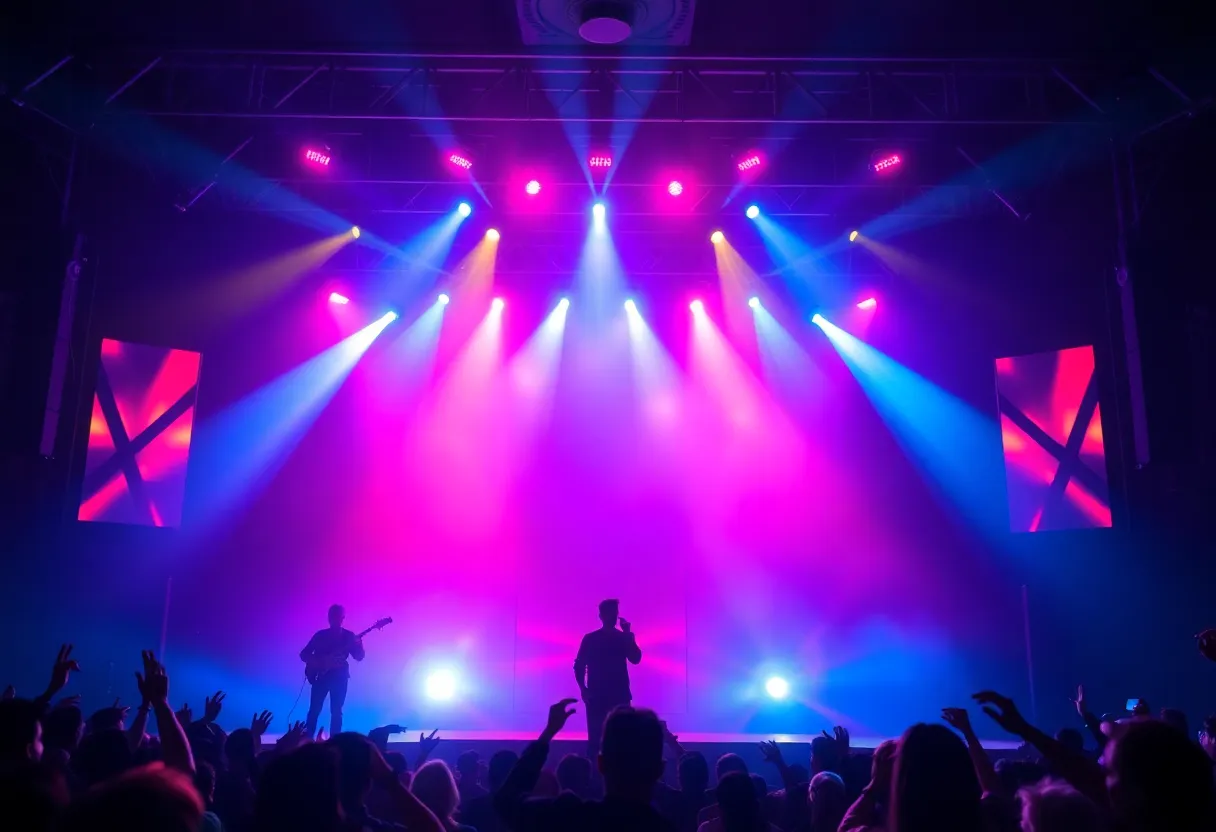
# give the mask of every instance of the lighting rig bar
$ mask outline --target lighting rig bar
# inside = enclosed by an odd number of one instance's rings
[[[89,70],[100,84],[104,105],[160,118],[303,121],[520,122],[609,122],[747,124],[1026,126],[1105,123],[1107,114],[1101,98],[1112,73],[1099,64],[984,59],[798,58],[673,55],[668,56],[545,54],[526,55],[183,50],[141,54],[107,53],[87,57]],[[72,65],[85,62],[66,55],[13,84],[24,98],[37,103],[40,91],[72,76]]]

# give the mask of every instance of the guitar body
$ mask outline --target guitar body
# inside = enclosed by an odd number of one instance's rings
[[[316,685],[318,681],[328,674],[341,667],[348,660],[346,655],[320,655],[310,658],[305,664],[305,677],[310,685]],[[390,616],[379,620],[370,627],[357,634],[355,640],[359,640],[372,631],[381,629],[394,622]]]

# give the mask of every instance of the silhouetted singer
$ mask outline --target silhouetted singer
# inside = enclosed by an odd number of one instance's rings
[[[602,623],[602,628],[583,636],[574,665],[575,674],[587,714],[589,756],[593,760],[597,758],[605,719],[614,708],[632,703],[627,663],[639,664],[642,656],[629,622],[619,617],[619,601],[612,599],[599,603],[599,617]],[[615,628],[619,619],[620,629]]]

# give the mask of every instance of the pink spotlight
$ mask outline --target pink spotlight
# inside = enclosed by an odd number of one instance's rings
[[[525,184],[525,190],[528,195],[533,196],[537,195],[541,190],[541,185],[538,180],[531,180]]]
[[[856,304],[858,309],[869,310],[876,308],[877,304],[876,298],[870,297]]]
[[[704,314],[704,307],[701,300],[697,299],[690,303],[690,310],[696,315],[700,315]]]
[[[872,161],[872,168],[874,172],[879,174],[889,172],[902,164],[902,157],[898,154],[891,154],[879,158]]]
[[[337,305],[346,305],[350,303],[349,298],[337,292],[332,292],[328,299],[329,303]]]
[[[681,182],[674,180],[668,184],[667,190],[670,195],[674,197],[680,196],[684,191],[684,187]]]
[[[588,162],[590,167],[596,169],[606,169],[611,167],[613,163],[611,155],[599,153],[591,155]]]
[[[449,163],[456,167],[466,171],[470,171],[473,165],[472,160],[459,153],[451,153],[448,157]]]
[[[327,167],[331,164],[332,158],[329,152],[320,150],[307,146],[304,150],[303,157],[306,162],[318,167]]]
[[[753,152],[746,155],[738,160],[737,165],[737,169],[741,172],[747,172],[760,167],[763,163],[763,161],[758,153]]]
[[[505,302],[502,298],[498,297],[493,299],[491,306],[493,311],[498,312],[502,311],[505,306]]]

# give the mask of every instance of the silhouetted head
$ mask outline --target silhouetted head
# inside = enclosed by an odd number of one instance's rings
[[[118,777],[95,786],[73,801],[60,826],[61,832],[94,832],[98,830],[123,830],[127,832],[197,832],[202,818],[203,806],[189,776],[159,764],[152,764],[125,773]]]
[[[244,769],[250,769],[254,765],[259,748],[259,737],[247,728],[240,728],[228,735],[224,744],[224,750],[229,766]]]
[[[732,753],[727,753],[720,756],[716,762],[715,769],[715,778],[719,782],[723,779],[725,775],[734,772],[749,774],[748,769],[745,761],[739,755]]]
[[[616,708],[610,713],[605,722],[598,764],[604,778],[606,794],[649,803],[655,784],[662,775],[664,735],[661,723],[653,711],[626,706]]]
[[[606,628],[610,628],[615,626],[619,616],[619,601],[615,599],[603,600],[599,605],[599,618]]]
[[[328,611],[328,620],[330,627],[336,629],[341,627],[345,619],[345,610],[343,606],[339,604],[332,604]]]
[[[839,746],[835,740],[821,735],[813,738],[811,744],[810,773],[815,774],[825,771],[839,772],[840,762]]]
[[[954,732],[941,725],[917,724],[908,729],[900,739],[896,757],[887,830],[891,832],[936,832],[947,829],[957,832],[982,832],[984,826],[981,805],[981,788],[965,745]]]
[[[1021,832],[1102,832],[1107,826],[1097,807],[1092,801],[1065,783],[1048,779],[1021,789],[1017,794],[1022,805]]]
[[[762,775],[755,773],[750,773],[749,777],[758,800],[762,800],[767,795],[768,789],[767,783]]]
[[[127,738],[123,732],[116,730],[110,730],[84,736],[73,759],[73,767],[86,784],[90,785],[102,782],[124,772],[134,764],[134,757]]]
[[[589,758],[574,754],[568,754],[563,757],[556,769],[556,776],[561,789],[583,797],[588,796],[592,780],[593,767]]]
[[[491,756],[487,770],[488,785],[491,791],[497,791],[505,782],[512,769],[520,758],[516,752],[508,750],[500,750]]]
[[[42,731],[40,720],[40,708],[32,701],[21,699],[14,699],[0,702],[0,763],[13,763],[40,760],[43,752]]]
[[[343,732],[332,737],[328,743],[339,752],[339,785],[341,801],[346,811],[362,808],[372,787],[371,770],[371,761],[374,747],[368,738],[355,732]]]
[[[44,746],[49,749],[54,748],[70,753],[76,752],[84,732],[84,720],[80,708],[73,706],[55,707],[42,717],[43,741]]]
[[[807,798],[812,832],[831,832],[839,827],[849,806],[844,780],[837,774],[832,772],[820,772],[813,777],[809,784]]]
[[[1163,708],[1160,712],[1160,720],[1166,724],[1171,726],[1189,738],[1190,732],[1188,721],[1184,712],[1178,709],[1172,708]]]
[[[680,757],[678,765],[678,778],[682,792],[693,794],[700,794],[708,788],[709,780],[709,770],[708,763],[704,755],[699,752],[687,752]]]
[[[1122,726],[1107,748],[1105,759],[1108,790],[1113,814],[1117,824],[1130,832],[1148,832],[1152,830],[1183,832],[1210,828],[1213,799],[1212,761],[1184,735],[1162,722],[1144,719]]]
[[[1216,715],[1211,715],[1204,720],[1199,731],[1199,740],[1201,746],[1210,759],[1216,761]]]
[[[760,826],[760,803],[751,779],[747,774],[736,771],[730,771],[717,784],[717,796],[723,827],[726,832],[755,832]]]
[[[1060,744],[1069,749],[1078,752],[1084,751],[1084,737],[1078,730],[1071,728],[1063,728],[1057,732],[1055,738]]]
[[[462,784],[468,785],[476,783],[479,778],[480,768],[480,756],[475,750],[467,750],[458,756],[456,764],[456,770],[460,777]]]
[[[196,761],[196,770],[193,780],[195,787],[204,803],[205,808],[210,806],[214,801],[214,793],[216,781],[216,772],[212,765],[204,761]]]
[[[50,832],[54,827],[57,819],[68,804],[70,795],[61,772],[45,763],[26,761],[6,766],[0,779],[0,824],[34,832]]]
[[[453,823],[455,814],[460,802],[459,794],[455,780],[448,766],[442,760],[432,760],[425,764],[415,772],[411,786],[411,791],[430,811],[446,825]]]
[[[259,832],[339,832],[345,824],[339,797],[339,756],[337,750],[328,744],[307,744],[274,759],[267,765],[258,782],[254,816],[254,828]]]

